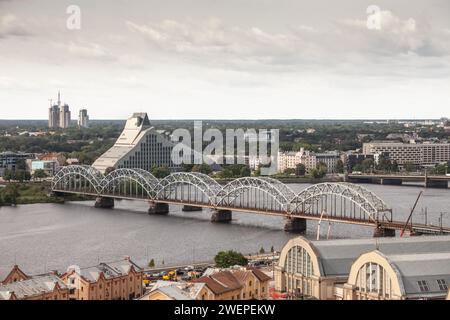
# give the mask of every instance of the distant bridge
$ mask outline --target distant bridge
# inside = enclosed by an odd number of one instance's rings
[[[374,183],[377,183],[385,185],[402,185],[403,182],[418,182],[423,183],[423,186],[427,188],[448,188],[448,183],[450,180],[450,176],[442,175],[430,175],[408,174],[349,174],[347,178],[349,182]]]
[[[310,186],[297,194],[288,186],[275,179],[267,177],[250,177],[235,179],[223,186],[209,176],[199,173],[187,173],[183,172],[173,173],[162,179],[155,178],[151,173],[141,169],[117,169],[105,176],[93,167],[85,166],[68,166],[63,168],[53,177],[52,190],[56,193],[68,193],[92,196],[97,198],[96,207],[110,208],[114,206],[114,199],[144,200],[150,203],[149,213],[164,214],[169,213],[169,204],[183,205],[183,211],[197,211],[207,207],[213,210],[212,221],[217,222],[231,221],[232,211],[285,217],[287,221],[285,231],[306,231],[306,220],[323,220],[333,222],[376,227],[376,236],[395,235],[395,230],[403,230],[404,222],[393,220],[392,209],[374,193],[361,186],[349,183],[322,183]],[[419,224],[409,224],[406,229],[412,233],[450,233],[450,228]]]

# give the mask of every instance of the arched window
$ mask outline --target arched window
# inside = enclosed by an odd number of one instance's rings
[[[392,283],[390,278],[388,274],[384,268],[378,264],[370,262],[362,266],[358,272],[356,280],[356,287],[358,291],[368,293],[373,293],[387,298],[392,295],[391,288]]]
[[[285,270],[289,273],[295,273],[303,275],[305,277],[310,277],[313,273],[313,268],[311,258],[307,251],[302,247],[298,246],[294,246],[288,251],[287,256],[285,263]]]

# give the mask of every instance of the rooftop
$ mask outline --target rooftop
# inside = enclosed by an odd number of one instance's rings
[[[52,274],[47,275],[35,276],[27,280],[15,282],[8,284],[4,285],[0,285],[0,299],[9,299],[9,296],[13,293],[18,299],[22,299],[27,297],[31,297],[42,294],[44,292],[52,292],[56,285],[63,289],[67,288],[63,281],[56,275]]]
[[[360,255],[377,249],[385,255],[412,255],[442,253],[450,253],[450,236],[419,236],[421,237],[393,238],[361,239],[339,239],[315,241],[311,241],[301,237],[300,238],[309,243],[318,256],[322,276],[347,276],[353,263]]]

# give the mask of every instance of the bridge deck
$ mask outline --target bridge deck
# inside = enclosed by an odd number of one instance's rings
[[[245,207],[221,206],[205,203],[175,200],[153,200],[146,197],[135,197],[119,196],[112,194],[102,194],[100,195],[94,192],[84,192],[53,189],[54,192],[74,194],[82,194],[86,196],[112,198],[127,200],[134,200],[159,203],[163,203],[175,205],[186,205],[217,210],[230,210],[236,212],[258,214],[288,218],[298,218],[316,221],[323,220],[338,223],[357,225],[371,227],[377,227],[395,230],[403,230],[406,222],[398,221],[389,221],[383,218],[381,221],[373,221],[365,219],[351,218],[343,216],[323,216],[319,214],[302,213],[288,214],[284,211],[264,210]],[[444,227],[414,223],[407,226],[406,230],[422,233],[436,234],[434,233],[450,234],[450,227]]]

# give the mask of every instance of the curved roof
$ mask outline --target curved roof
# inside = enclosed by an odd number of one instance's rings
[[[404,254],[400,253],[387,254],[378,250],[376,250],[363,254],[356,260],[349,276],[349,281],[353,285],[360,268],[364,265],[371,262],[377,264],[381,264],[388,273],[393,272],[390,279],[398,282],[392,285],[399,289],[399,295],[403,298],[409,299],[420,298],[442,298],[446,297],[448,290],[448,286],[450,283],[450,249],[445,252],[415,253],[408,253]],[[443,287],[442,280],[445,285]]]
[[[363,254],[377,249],[385,255],[407,255],[412,257],[418,255],[425,254],[450,253],[450,237],[446,236],[423,236],[421,237],[399,238],[340,239],[313,241],[307,239],[303,237],[298,237],[312,248],[320,264],[321,276],[348,276],[352,265],[358,257]],[[285,264],[281,264],[283,252],[291,247],[297,244],[291,240],[283,249],[280,259],[280,268]]]

